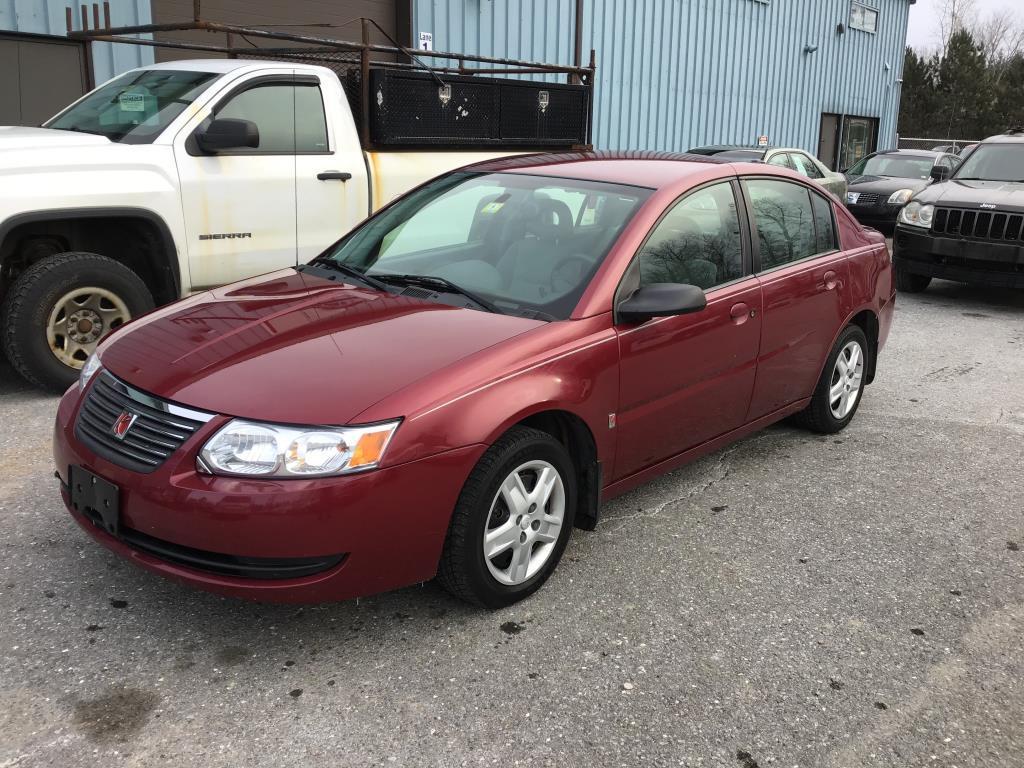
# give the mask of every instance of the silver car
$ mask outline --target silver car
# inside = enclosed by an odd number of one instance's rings
[[[823,163],[805,151],[794,148],[768,147],[748,147],[733,145],[717,145],[691,149],[689,153],[715,156],[724,159],[759,161],[791,169],[813,180],[830,191],[842,201],[846,202],[847,180],[843,174],[829,170]]]

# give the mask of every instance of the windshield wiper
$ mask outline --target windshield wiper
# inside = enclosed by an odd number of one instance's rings
[[[313,260],[310,264],[323,267],[340,273],[363,285],[385,293],[390,293],[387,285],[383,282],[377,279],[367,275],[359,270],[329,257],[321,257]]]
[[[502,310],[493,303],[458,285],[444,278],[430,275],[400,274],[379,275],[381,281],[398,285],[417,285],[445,292],[459,294],[469,299],[483,309],[491,313],[504,314]]]

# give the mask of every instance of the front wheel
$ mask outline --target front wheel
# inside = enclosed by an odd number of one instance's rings
[[[496,442],[483,456],[468,478],[454,510],[439,567],[438,578],[443,587],[455,596],[472,603],[490,608],[507,606],[533,593],[548,579],[562,556],[572,531],[576,500],[576,485],[572,462],[564,446],[546,432],[517,426]]]
[[[920,293],[927,289],[932,279],[930,276],[917,274],[909,272],[899,267],[895,267],[896,285],[898,291],[906,293]]]
[[[40,388],[61,392],[75,381],[84,362],[107,333],[153,308],[153,300],[143,281],[127,267],[107,257],[85,252],[68,252],[49,257],[34,264],[17,278],[0,313],[0,339],[10,363],[26,380]]]
[[[827,434],[839,432],[852,420],[859,406],[866,382],[865,375],[869,350],[866,337],[862,329],[851,324],[840,335],[826,363],[809,405],[796,416],[798,423],[816,432]]]

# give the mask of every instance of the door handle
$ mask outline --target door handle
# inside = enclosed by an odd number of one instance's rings
[[[748,318],[754,316],[755,312],[750,310],[749,306],[745,303],[741,302],[732,306],[730,310],[730,318],[734,324],[739,325],[745,323]]]
[[[836,272],[830,270],[824,273],[823,278],[823,286],[825,290],[835,290],[840,284],[838,277]]]
[[[352,174],[348,172],[334,171],[324,171],[317,174],[317,179],[322,181],[331,180],[335,180],[346,181],[352,179]]]

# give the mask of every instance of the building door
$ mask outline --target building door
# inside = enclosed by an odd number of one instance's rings
[[[837,153],[839,137],[839,128],[841,116],[833,113],[823,113],[821,116],[820,133],[817,156],[830,170],[837,170]]]
[[[0,125],[39,125],[85,93],[89,87],[84,43],[46,36],[0,34]]]
[[[878,119],[853,116],[845,116],[842,125],[842,136],[840,150],[839,169],[844,170],[854,165],[867,155],[875,151],[877,147]]]

